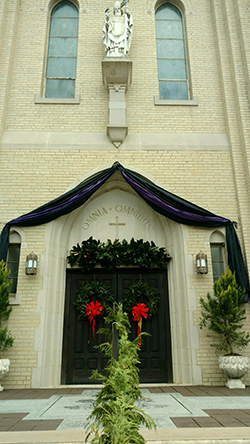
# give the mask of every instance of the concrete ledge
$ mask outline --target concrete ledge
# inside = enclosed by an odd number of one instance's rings
[[[143,430],[141,432],[145,438],[148,444],[217,444],[250,444],[249,427],[245,427],[243,428],[223,428],[173,429],[158,429],[157,434],[153,431]],[[0,432],[0,444],[71,444],[76,443],[83,444],[86,436],[85,432],[81,430],[68,431],[59,430],[55,431],[23,432]]]
[[[73,149],[76,150],[106,150],[115,149],[107,136],[105,127],[102,132],[33,132],[5,131],[1,142],[0,149],[28,149],[69,150]],[[121,150],[154,151],[230,151],[230,146],[226,133],[221,133],[202,134],[200,133],[193,134],[153,133],[129,133],[120,148]]]

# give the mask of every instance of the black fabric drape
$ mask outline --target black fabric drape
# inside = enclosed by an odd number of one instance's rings
[[[123,177],[143,200],[144,199],[152,209],[164,216],[173,220],[178,223],[189,225],[214,228],[212,227],[226,226],[226,232],[228,255],[228,262],[231,270],[236,273],[237,282],[248,291],[249,286],[247,274],[240,246],[236,232],[232,222],[228,219],[216,215],[163,189],[141,175],[123,167],[118,161],[110,167],[91,177],[68,192],[44,205],[24,215],[10,221],[4,228],[0,237],[0,259],[6,260],[8,248],[9,231],[11,225],[22,226],[33,226],[47,223],[61,216],[66,215],[82,205],[112,176],[115,171],[119,170]]]

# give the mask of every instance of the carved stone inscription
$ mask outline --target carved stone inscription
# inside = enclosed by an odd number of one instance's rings
[[[84,220],[82,225],[82,229],[86,231],[98,220],[102,219],[105,216],[110,215],[110,220],[109,225],[112,225],[116,227],[116,235],[118,232],[119,226],[125,226],[126,224],[125,220],[122,219],[122,215],[126,215],[131,217],[142,223],[145,229],[148,230],[153,228],[151,223],[149,219],[139,210],[133,207],[125,205],[118,204],[113,207],[99,207],[94,211]],[[115,212],[115,220],[111,219],[113,216]]]

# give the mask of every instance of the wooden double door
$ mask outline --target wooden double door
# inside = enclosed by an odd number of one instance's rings
[[[62,384],[77,384],[96,383],[90,377],[93,369],[98,369],[101,373],[107,365],[107,358],[95,347],[106,339],[101,335],[96,335],[94,339],[91,334],[89,320],[79,320],[77,311],[74,306],[76,292],[82,283],[87,280],[99,280],[110,286],[117,302],[120,302],[123,294],[130,285],[139,281],[143,281],[158,289],[160,293],[159,313],[150,319],[143,319],[142,330],[147,332],[151,335],[143,337],[143,344],[139,355],[140,363],[139,367],[140,383],[155,383],[172,382],[172,363],[168,296],[167,285],[167,272],[160,270],[130,269],[125,268],[111,271],[97,270],[93,273],[83,274],[79,269],[67,270],[64,324],[63,352],[62,357]],[[137,336],[137,325],[130,314],[131,332],[131,340]],[[104,321],[100,318],[96,323],[96,330],[104,326]]]

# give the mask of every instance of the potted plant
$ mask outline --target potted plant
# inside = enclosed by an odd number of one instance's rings
[[[219,357],[219,366],[228,379],[226,386],[230,388],[246,388],[241,379],[247,372],[249,368],[249,359],[237,353],[246,348],[250,341],[249,333],[242,330],[243,326],[243,322],[246,318],[246,310],[242,305],[245,301],[245,291],[236,282],[235,276],[228,268],[226,273],[217,281],[213,284],[214,293],[212,297],[208,292],[206,299],[200,298],[201,308],[200,328],[206,327],[213,333],[206,336],[212,339],[211,346],[215,348],[217,352],[225,354]]]
[[[9,303],[9,293],[12,281],[8,282],[10,272],[6,268],[4,261],[1,261],[0,264],[0,354],[5,351],[13,345],[14,339],[11,335],[8,329],[7,325],[4,325],[9,318],[12,308]],[[10,363],[9,359],[0,359],[0,391],[4,390],[1,385],[1,381],[3,377],[9,370]]]

